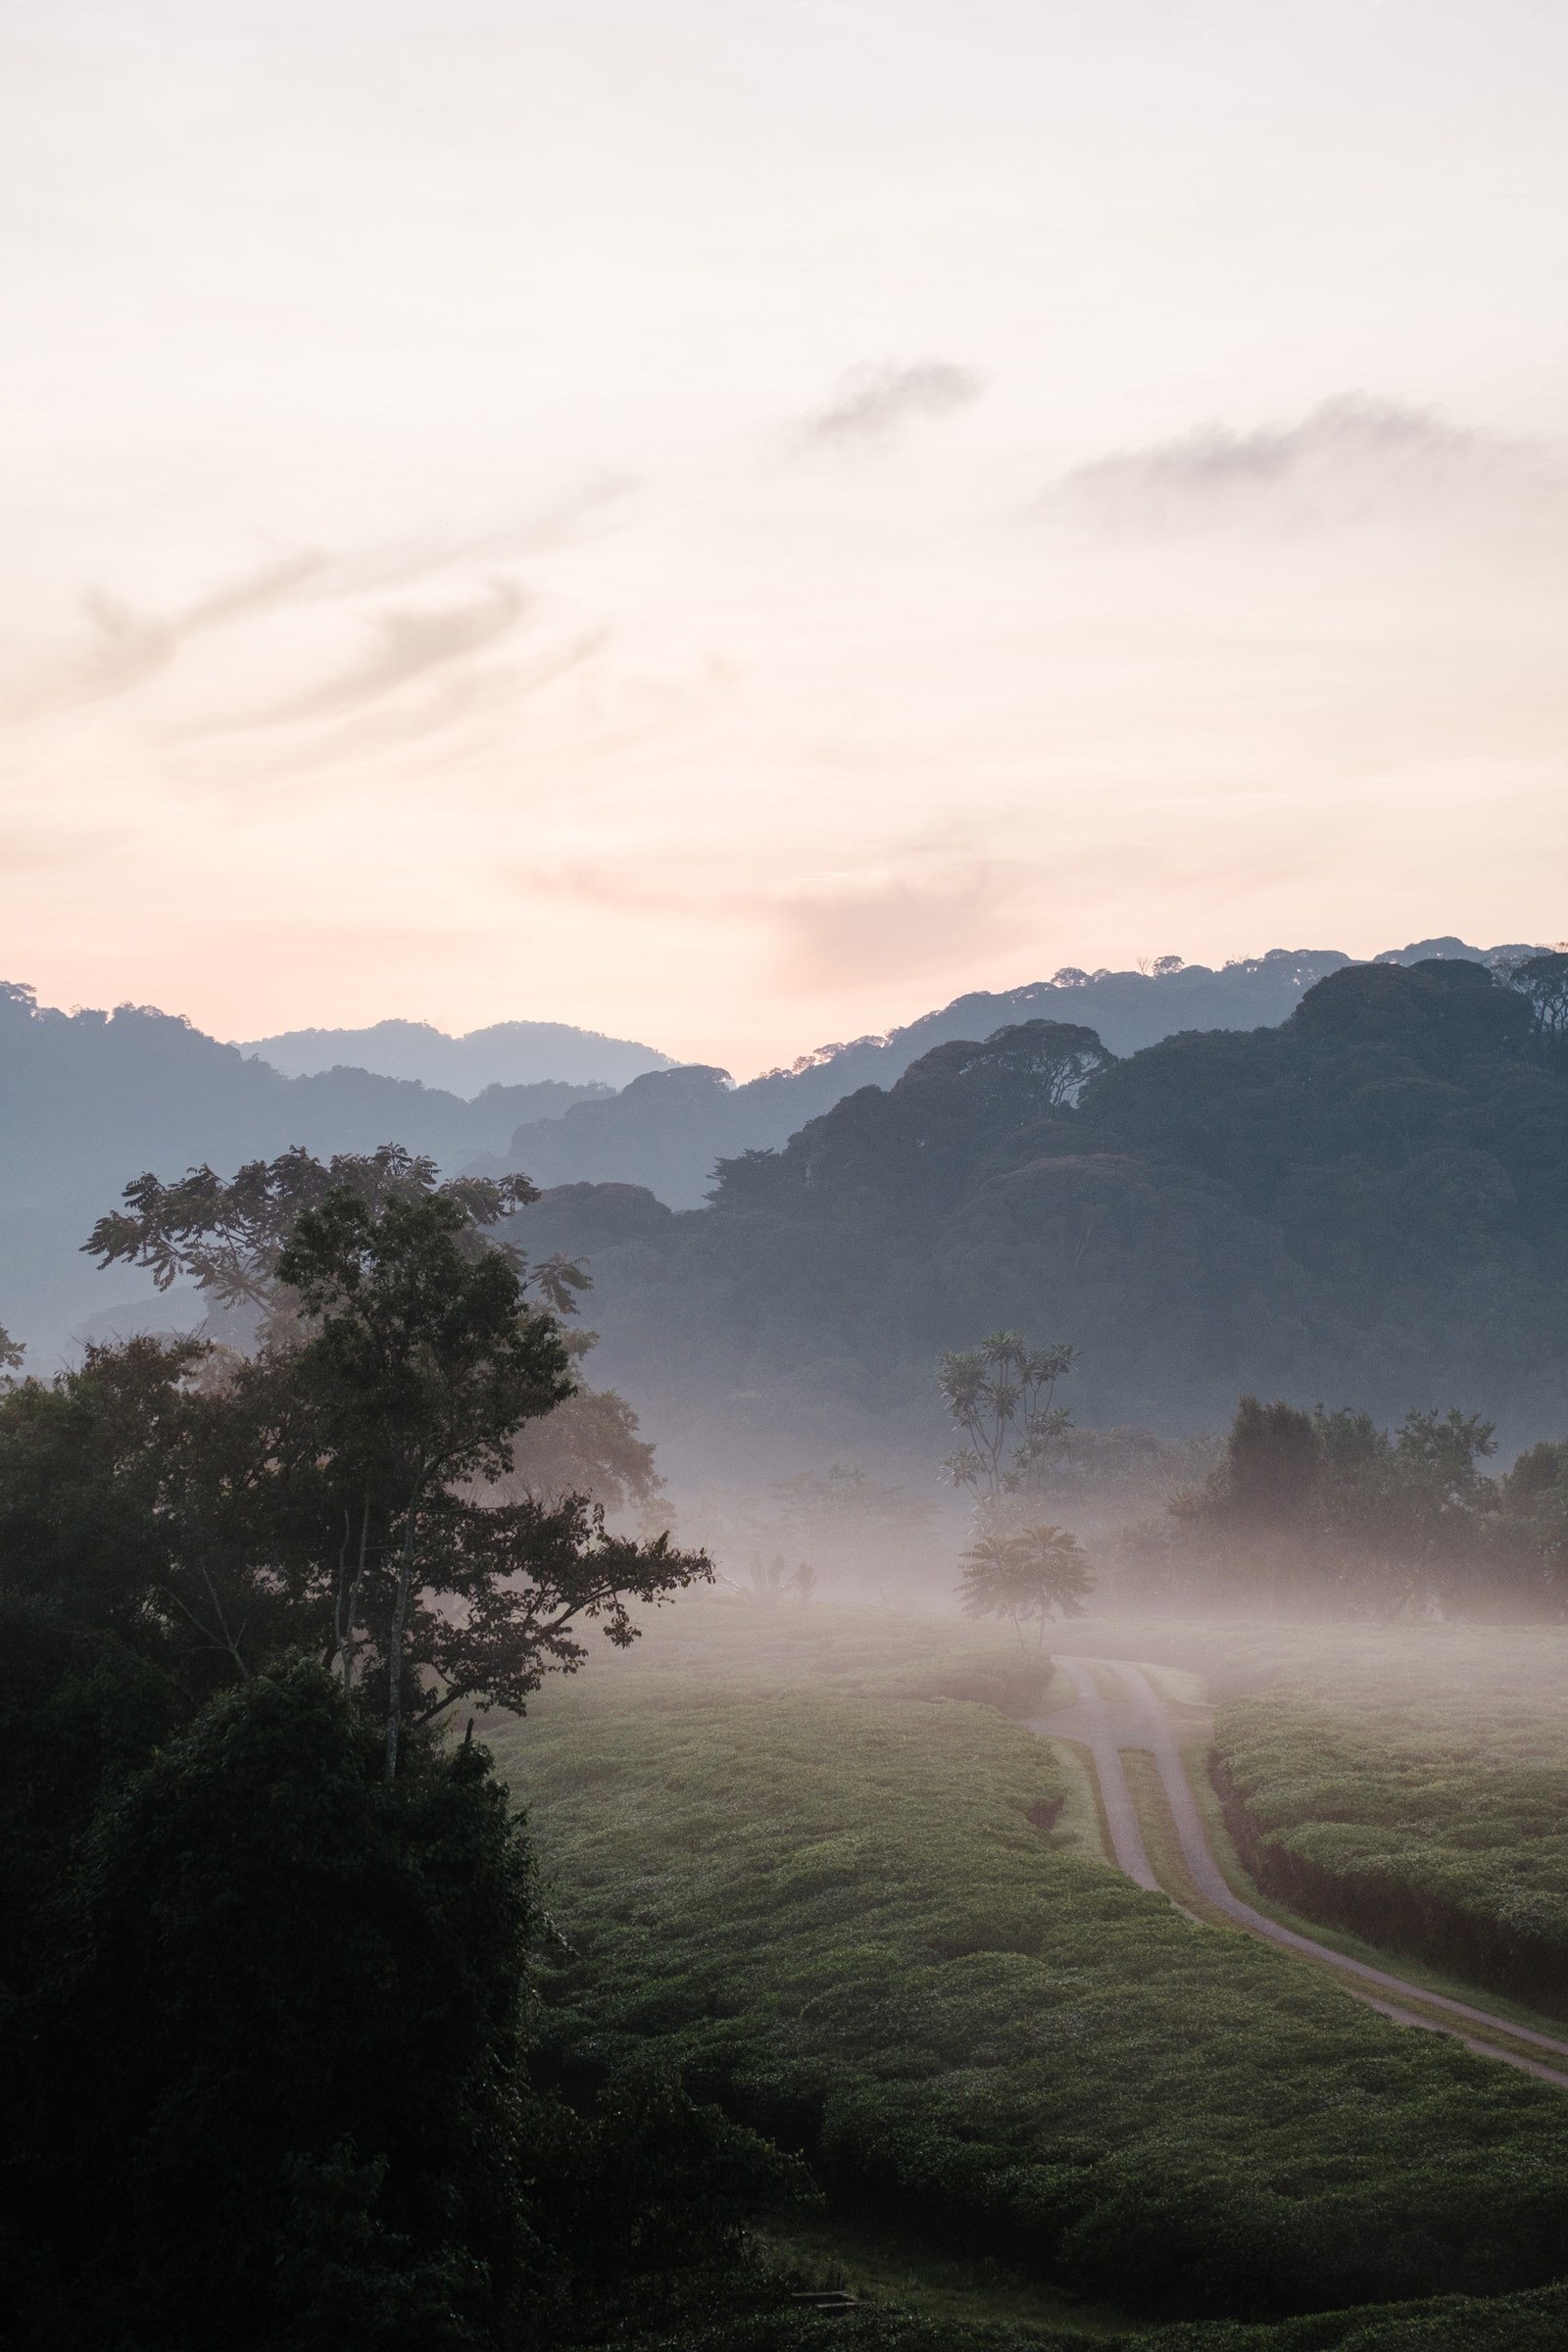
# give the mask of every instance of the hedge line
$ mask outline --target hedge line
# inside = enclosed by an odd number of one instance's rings
[[[1426,1697],[1372,1709],[1310,1690],[1285,1689],[1229,1705],[1218,1716],[1211,1773],[1233,1836],[1249,1869],[1266,1890],[1298,1911],[1568,2018],[1568,1757],[1556,1714],[1561,1699],[1542,1693],[1535,1757],[1520,1754],[1521,1725],[1487,1722],[1484,1698]]]
[[[1443,2297],[1385,2307],[1367,2307],[1280,2323],[1251,2325],[1220,2321],[1143,2329],[1115,2338],[1076,2331],[936,2320],[894,2309],[869,2309],[830,2319],[779,2310],[622,2344],[616,2352],[1559,2352],[1568,2337],[1568,2285],[1495,2298]]]

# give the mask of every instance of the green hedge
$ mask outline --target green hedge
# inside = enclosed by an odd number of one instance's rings
[[[1445,2041],[1393,2027],[1301,1964],[1240,1936],[1203,1928],[1031,1825],[1060,1792],[1050,1751],[989,1710],[960,1703],[867,1695],[735,1698],[719,1686],[708,1704],[630,1674],[562,1696],[503,1746],[554,1882],[548,1902],[562,1936],[549,1994],[564,2034],[588,2035],[608,2057],[656,2040],[699,2090],[808,2153],[832,2191],[1117,2304],[1181,2315],[1295,2313],[1447,2291],[1504,2293],[1568,2272],[1568,2109],[1559,2093]]]
[[[1299,1911],[1568,2018],[1568,1744],[1560,1682],[1520,1693],[1479,1678],[1469,1686],[1349,1688],[1295,1683],[1222,1708],[1216,1724],[1215,1782],[1244,1860],[1266,1890]]]
[[[1364,2308],[1271,2326],[1200,2325],[1163,2328],[1128,2340],[1128,2352],[1559,2352],[1568,2338],[1568,2287],[1556,2287],[1487,2301],[1466,2297],[1441,2297],[1380,2310]]]

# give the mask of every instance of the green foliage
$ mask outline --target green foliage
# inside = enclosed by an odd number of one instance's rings
[[[1037,1651],[1043,1648],[1046,1624],[1054,1616],[1080,1616],[1095,1580],[1093,1570],[1072,1532],[1047,1523],[980,1535],[962,1556],[964,1567],[958,1602],[966,1616],[1008,1618],[1024,1647],[1023,1624],[1035,1622]]]
[[[30,1936],[6,1913],[8,1958],[26,1940],[0,2012],[10,2111],[0,2162],[0,2245],[7,2257],[1,2321],[26,2345],[93,2343],[159,2352],[221,2342],[244,2352],[473,2352],[592,2337],[746,2284],[745,2227],[755,2208],[800,2191],[793,2170],[751,2133],[689,2099],[657,2065],[615,2070],[558,2042],[542,2081],[523,2073],[529,1945],[541,1932],[529,1849],[481,1750],[407,1742],[397,1784],[383,1781],[379,1741],[318,1666],[280,1668],[220,1697],[152,1752],[156,1717],[136,1689],[67,1664],[48,1706],[7,1731],[48,1733],[98,1706],[98,1752],[51,1794],[74,1834],[54,1848],[69,1867],[27,1880],[23,1807],[0,1816],[8,1893],[26,1902]]]
[[[717,2321],[705,2315],[671,2331],[632,2337],[623,2352],[1117,2352],[1128,2339],[1064,2328],[1018,2327],[944,2317],[936,2319],[895,2307],[862,2309],[826,2315],[779,2306],[776,2297],[758,2298],[752,2309],[731,2310]]]
[[[321,1560],[334,1549],[333,1493],[322,1477],[318,1416],[283,1356],[230,1363],[220,1386],[203,1379],[208,1352],[199,1342],[135,1339],[116,1348],[88,1348],[83,1364],[47,1384],[29,1379],[0,1391],[0,1590],[45,1599],[78,1629],[114,1635],[171,1674],[193,1702],[295,1645],[321,1647],[330,1621],[320,1605]]]
[[[1053,1404],[1055,1386],[1071,1371],[1078,1351],[1067,1343],[1035,1349],[1017,1333],[1004,1330],[991,1334],[974,1349],[943,1352],[938,1362],[938,1383],[947,1410],[967,1442],[943,1466],[952,1482],[987,1498],[1014,1493],[1039,1480],[1056,1445],[1071,1426],[1071,1413]]]
[[[1191,1926],[1165,1902],[1041,1836],[1061,1789],[1049,1750],[984,1709],[856,1693],[840,1666],[841,1696],[795,1700],[713,1675],[673,1685],[645,1660],[631,1679],[552,1703],[504,1760],[529,1798],[557,1918],[580,1957],[558,1952],[551,1997],[556,2030],[613,2053],[657,2046],[683,2063],[691,2087],[808,2154],[832,2190],[1087,2290],[1191,2313],[1296,2310],[1450,2288],[1500,2290],[1548,2279],[1568,2262],[1568,2130],[1558,2094],[1446,2043],[1390,2026],[1298,1963],[1240,1936]]]
[[[338,2342],[479,2344],[518,2308],[532,2258],[524,2193],[529,2152],[516,2091],[524,1957],[533,1920],[529,1858],[480,1753],[416,1754],[396,1790],[380,1784],[377,1744],[345,1711],[340,1687],[309,1665],[262,1677],[216,1702],[103,1803],[88,1830],[73,1892],[56,1910],[58,1956],[10,2037],[21,2093],[7,2151],[7,2210],[31,2251],[37,2297],[79,2341],[289,2343]]]
[[[224,1307],[252,1306],[270,1315],[278,1306],[278,1263],[303,1214],[321,1209],[331,1195],[351,1195],[373,1219],[395,1203],[408,1206],[438,1198],[458,1210],[458,1226],[485,1229],[539,1196],[525,1178],[439,1180],[436,1160],[386,1144],[370,1154],[338,1153],[324,1164],[299,1146],[269,1161],[249,1161],[226,1181],[205,1163],[172,1182],[147,1172],[124,1188],[125,1208],[100,1217],[83,1249],[105,1268],[120,1261],[149,1270],[162,1291],[184,1275]],[[582,1288],[580,1272],[570,1268],[570,1287]]]
[[[1270,1891],[1306,1913],[1561,2015],[1568,2013],[1568,1736],[1562,1721],[1560,1665],[1549,1655],[1509,1672],[1473,1654],[1446,1675],[1338,1661],[1332,1679],[1297,1673],[1265,1693],[1233,1701],[1217,1717],[1216,1741],[1233,1827],[1251,1869]]]
[[[495,1187],[431,1189],[424,1165],[388,1151],[366,1182],[319,1189],[317,1163],[292,1154],[287,1186],[263,1189],[267,1295],[290,1300],[254,1354],[239,1356],[197,1340],[89,1349],[83,1366],[52,1382],[0,1383],[0,1590],[47,1596],[75,1626],[113,1633],[167,1669],[194,1702],[295,1648],[341,1662],[345,1686],[377,1686],[391,1776],[404,1718],[426,1720],[466,1698],[519,1710],[546,1671],[575,1669],[586,1653],[573,1629],[595,1619],[612,1644],[634,1639],[628,1603],[657,1600],[711,1573],[705,1556],[608,1533],[603,1506],[570,1490],[541,1499],[516,1473],[516,1433],[571,1396],[567,1350],[555,1315],[528,1300],[522,1260],[478,1230],[496,1208]],[[281,1241],[273,1229],[302,1187],[313,1199]],[[184,1229],[209,1213],[198,1205],[180,1210]],[[620,1460],[637,1444],[621,1426]]]
[[[1272,2324],[1214,2322],[1163,2327],[1110,2339],[1099,2332],[931,2320],[902,2311],[869,2309],[830,2320],[772,2310],[632,2341],[625,2352],[1559,2352],[1568,2324],[1568,2288],[1558,2286],[1490,2299],[1444,2297],[1387,2307],[1367,2307]]]
[[[1568,2330],[1568,2287],[1558,2286],[1487,2300],[1464,2297],[1442,2297],[1382,2309],[1359,2309],[1271,2326],[1186,2326],[1160,2329],[1136,2339],[1139,2352],[1558,2352]]]
[[[6,1660],[0,1690],[0,2020],[16,2015],[48,1974],[55,1954],[63,1906],[73,1886],[78,1848],[105,1788],[140,1767],[187,1720],[191,1704],[168,1671],[108,1629],[80,1625],[52,1595],[0,1592],[0,1654]]]
[[[347,1681],[351,1681],[361,1611],[366,1602],[366,1550],[348,1581],[352,1498],[362,1497],[361,1522],[367,1536],[373,1512],[390,1566],[382,1642],[386,1680],[386,1769],[395,1774],[404,1708],[417,1699],[408,1643],[411,1605],[439,1624],[438,1601],[454,1591],[475,1602],[481,1619],[512,1616],[504,1587],[512,1521],[462,1510],[461,1489],[511,1469],[511,1440],[525,1421],[547,1413],[570,1394],[566,1356],[553,1317],[526,1309],[519,1266],[505,1250],[465,1248],[471,1220],[461,1200],[435,1193],[374,1204],[342,1186],[300,1214],[276,1261],[276,1276],[297,1298],[308,1335],[294,1359],[295,1374],[318,1400],[320,1433],[345,1503],[345,1537],[338,1616]],[[476,1683],[459,1669],[442,1697],[456,1698]],[[445,1543],[460,1512],[469,1543]]]

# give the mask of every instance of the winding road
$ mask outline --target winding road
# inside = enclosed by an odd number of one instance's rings
[[[1336,1971],[1346,1988],[1401,2024],[1453,2034],[1473,2049],[1568,2089],[1568,2064],[1550,2065],[1529,2054],[1534,2049],[1568,2063],[1568,2043],[1348,1957],[1273,1920],[1236,1895],[1218,1864],[1189,1780],[1171,1712],[1140,1665],[1128,1661],[1057,1655],[1054,1662],[1072,1680],[1077,1703],[1050,1709],[1030,1724],[1043,1737],[1073,1740],[1090,1751],[1114,1859],[1127,1876],[1147,1889],[1162,1891],[1150,1858],[1122,1757],[1125,1749],[1147,1750],[1154,1760],[1193,1886],[1206,1906],[1245,1930]],[[1113,1700],[1103,1693],[1100,1676],[1111,1677],[1121,1688]]]

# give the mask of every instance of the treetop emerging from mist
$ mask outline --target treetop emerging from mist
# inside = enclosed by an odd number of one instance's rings
[[[388,1144],[368,1154],[340,1153],[323,1162],[299,1146],[270,1160],[249,1161],[226,1181],[205,1163],[171,1181],[147,1172],[124,1188],[125,1208],[101,1216],[82,1248],[105,1267],[122,1261],[149,1270],[161,1291],[186,1276],[224,1308],[250,1307],[270,1316],[278,1304],[278,1262],[303,1214],[320,1209],[334,1193],[354,1197],[374,1219],[394,1203],[441,1199],[458,1212],[453,1229],[468,1249],[488,1241],[492,1228],[540,1197],[523,1174],[440,1180],[435,1160]],[[579,1266],[554,1258],[534,1270],[534,1280],[554,1312],[572,1312],[573,1294],[590,1286]]]
[[[1053,1447],[1071,1426],[1070,1410],[1053,1403],[1056,1385],[1071,1372],[1078,1351],[1065,1342],[1034,1348],[1016,1332],[1002,1330],[989,1335],[974,1349],[946,1351],[938,1361],[938,1383],[949,1412],[967,1442],[942,1465],[949,1481],[986,1502],[1023,1490],[1044,1469]]]

